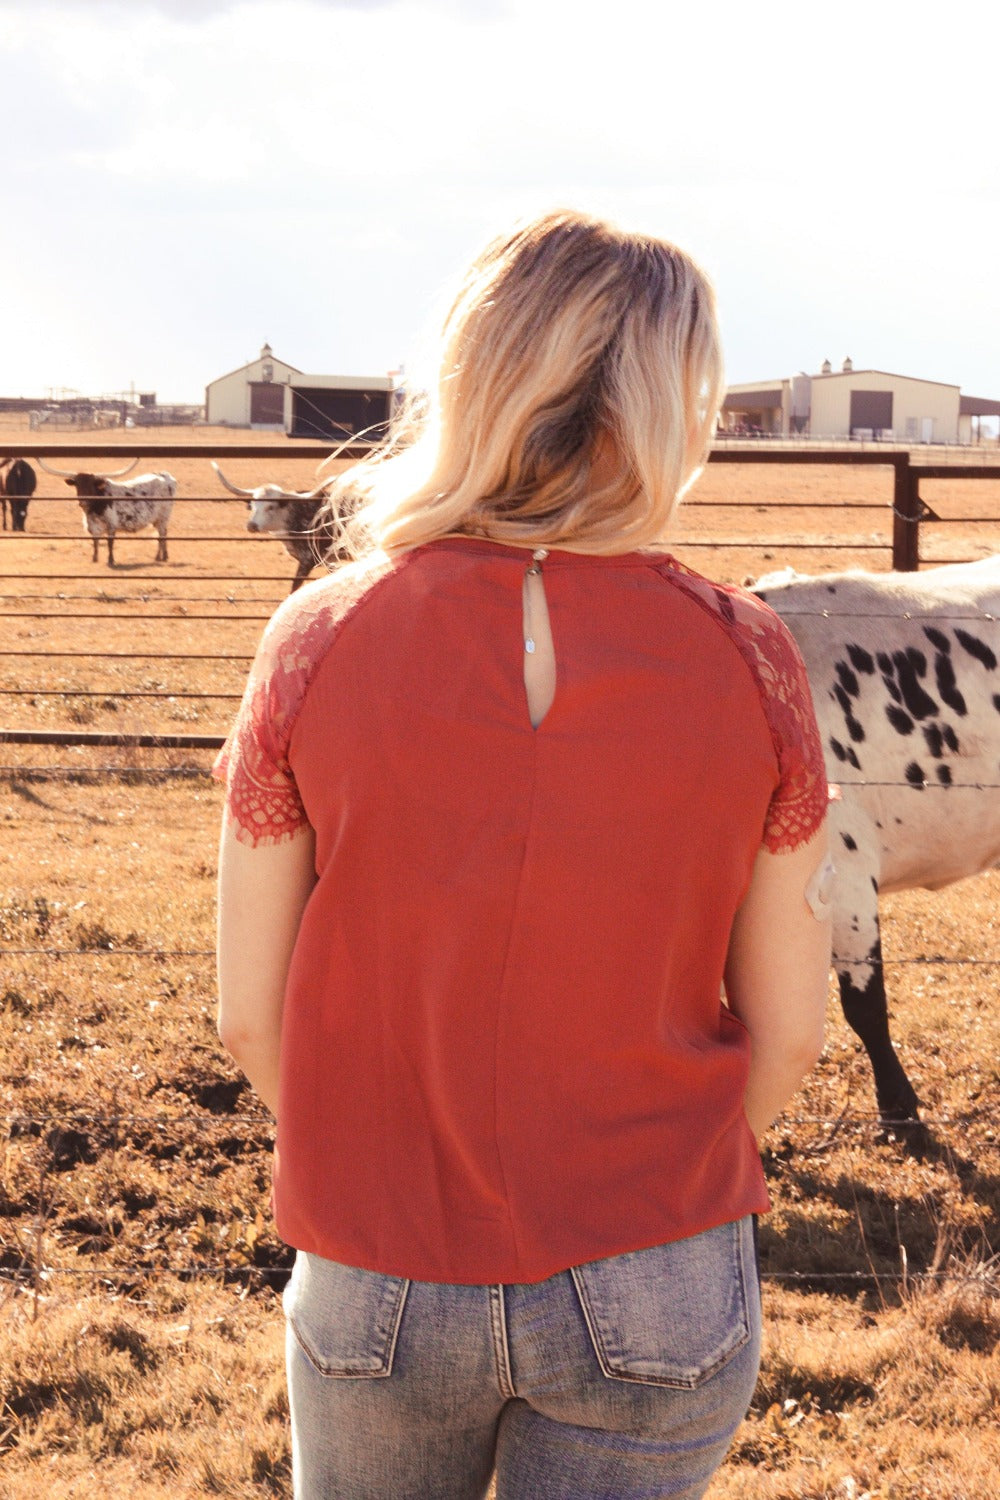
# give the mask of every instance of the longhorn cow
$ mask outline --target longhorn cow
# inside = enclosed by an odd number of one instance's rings
[[[249,512],[245,529],[255,534],[270,533],[280,540],[298,565],[289,592],[298,589],[316,565],[343,560],[337,545],[340,531],[337,517],[324,509],[328,490],[335,481],[329,477],[309,493],[288,491],[278,484],[268,483],[249,489],[237,486],[226,477],[214,459],[211,464],[221,483],[230,493],[246,500]]]
[[[105,536],[108,547],[108,565],[114,567],[114,539],[118,532],[132,533],[154,526],[160,539],[155,560],[167,562],[167,528],[178,483],[167,471],[142,475],[126,484],[116,482],[119,477],[130,472],[137,465],[137,459],[123,469],[102,475],[86,472],[71,473],[49,466],[40,458],[41,467],[48,473],[64,478],[67,484],[76,489],[86,529],[93,541],[92,562],[98,562],[98,541]]]

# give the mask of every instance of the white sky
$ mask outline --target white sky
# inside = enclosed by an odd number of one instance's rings
[[[1000,8],[991,0],[947,7],[927,0],[776,0],[760,5],[663,0],[110,0],[0,0],[4,208],[0,250],[0,395],[41,395],[61,385],[95,395],[129,388],[156,390],[161,401],[201,401],[205,383],[255,357],[266,339],[280,358],[310,373],[381,374],[403,362],[413,371],[451,279],[483,242],[518,217],[570,205],[676,240],[702,260],[719,289],[730,379],[752,381],[817,370],[823,358],[961,384],[963,392],[1000,399],[1000,158],[997,140]]]

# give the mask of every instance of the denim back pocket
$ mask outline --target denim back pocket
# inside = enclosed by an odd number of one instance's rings
[[[299,1250],[283,1299],[284,1312],[295,1338],[315,1369],[322,1375],[337,1378],[378,1378],[390,1375],[397,1338],[409,1285],[407,1280],[346,1266]]]
[[[690,1238],[574,1267],[572,1273],[598,1361],[605,1376],[623,1380],[691,1389],[710,1378],[750,1341],[757,1316],[750,1299],[757,1296],[751,1218],[721,1225]]]

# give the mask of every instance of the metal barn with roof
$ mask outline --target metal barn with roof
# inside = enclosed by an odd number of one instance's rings
[[[300,373],[298,369],[276,358],[269,344],[265,342],[257,358],[206,385],[205,402],[206,422],[212,425],[284,430],[285,385],[291,377]]]
[[[855,370],[849,358],[838,372],[826,360],[817,376],[804,373],[788,378],[729,386],[723,404],[719,428],[723,433],[785,437],[806,436],[821,439],[873,439],[908,444],[967,444],[979,440],[982,417],[1000,418],[1000,401],[961,395],[960,386],[870,369]]]

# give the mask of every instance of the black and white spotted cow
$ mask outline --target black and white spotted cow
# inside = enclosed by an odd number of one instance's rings
[[[841,786],[841,799],[831,805],[832,848],[838,874],[834,911],[834,955],[845,1016],[871,1056],[880,1113],[886,1122],[917,1120],[919,1102],[891,1043],[884,986],[877,893],[917,887],[936,889],[1000,864],[1000,555],[978,561],[910,574],[847,573],[813,578],[787,571],[758,579],[753,590],[783,617],[803,653],[818,717],[830,780]]]

